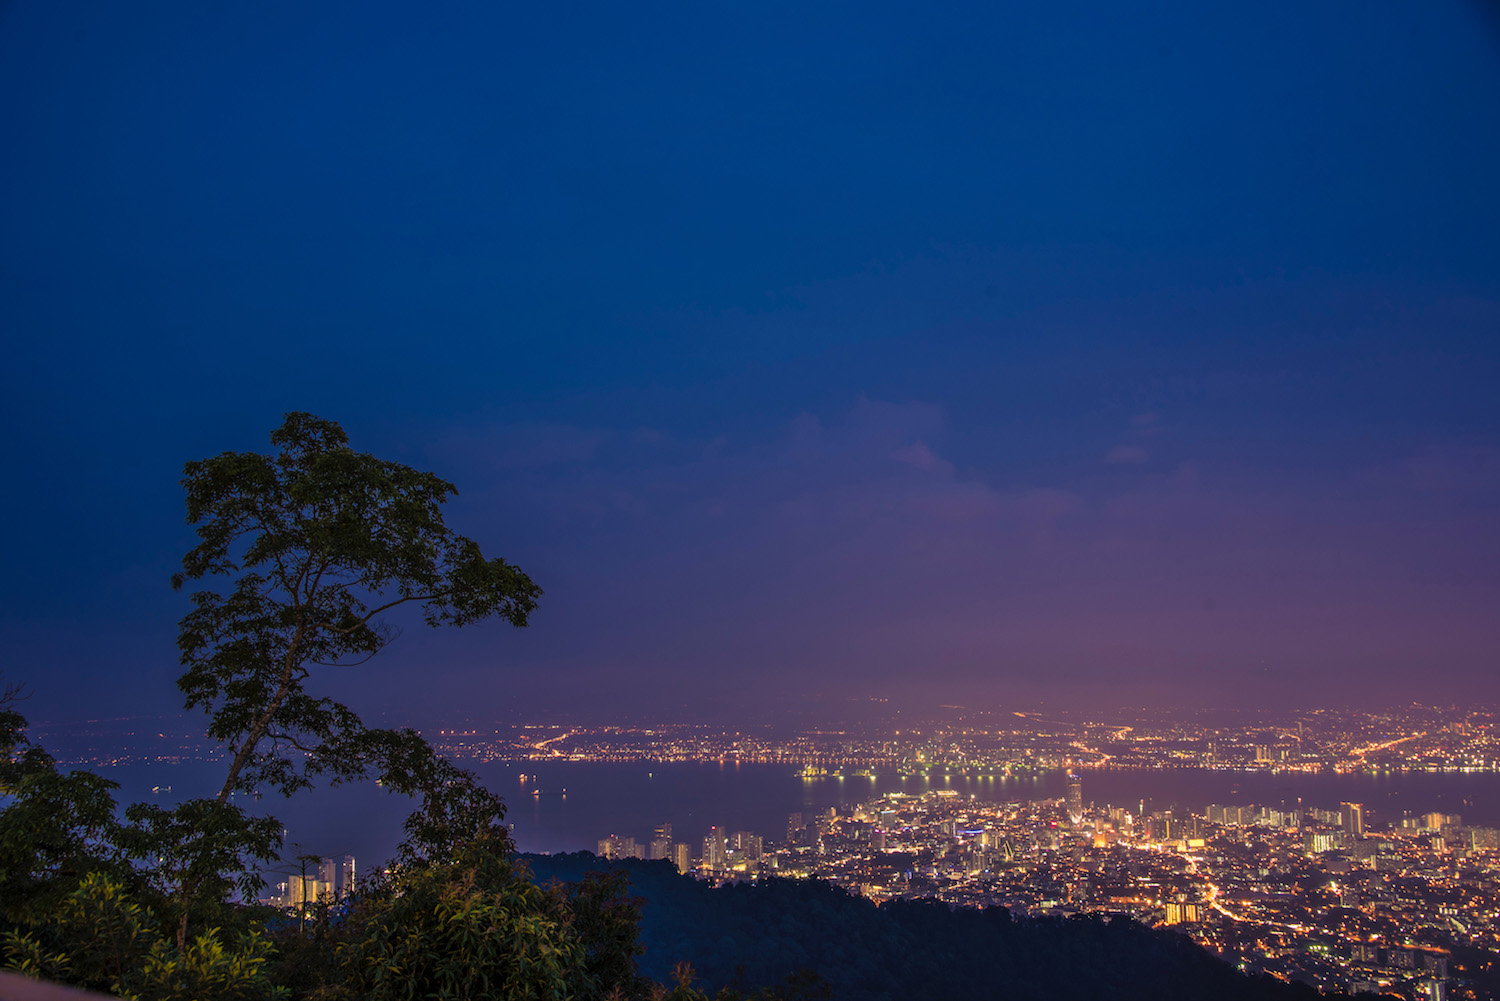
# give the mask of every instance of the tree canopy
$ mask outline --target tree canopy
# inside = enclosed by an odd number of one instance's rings
[[[177,642],[185,671],[178,682],[189,708],[200,707],[210,714],[209,736],[228,745],[233,755],[219,799],[264,785],[289,795],[324,774],[339,782],[380,766],[402,791],[420,791],[424,783],[452,781],[452,775],[436,775],[418,743],[391,732],[370,732],[346,705],[308,692],[304,686],[316,668],[364,662],[389,644],[396,632],[381,615],[407,603],[419,607],[428,626],[462,625],[493,617],[524,627],[542,591],[524,572],[502,559],[485,557],[475,542],[446,528],[441,507],[457,490],[440,477],[353,450],[339,424],[305,413],[289,413],[270,437],[275,454],[229,452],[185,465],[187,519],[196,529],[199,542],[185,557],[173,585],[224,580],[226,588],[195,590]]]

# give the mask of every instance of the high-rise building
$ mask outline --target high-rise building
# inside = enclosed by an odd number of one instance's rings
[[[1203,904],[1197,902],[1179,901],[1166,903],[1165,924],[1170,925],[1185,923],[1194,923],[1202,920],[1206,909]]]
[[[346,855],[340,864],[338,891],[340,895],[347,895],[353,892],[356,884],[356,873],[355,860],[352,855]]]
[[[803,814],[799,812],[789,813],[787,830],[786,843],[789,847],[797,844],[799,832],[804,828]]]
[[[655,828],[645,855],[648,860],[670,859],[672,855],[672,824],[668,822],[660,825]]]
[[[1080,825],[1083,817],[1083,802],[1082,779],[1080,775],[1070,773],[1068,777],[1067,804],[1067,810],[1070,822],[1076,827]]]
[[[642,858],[642,853],[634,838],[630,837],[619,837],[612,835],[598,842],[598,856],[608,859]]]
[[[1311,853],[1321,853],[1333,850],[1334,846],[1334,836],[1328,833],[1308,830],[1303,833],[1305,849]]]
[[[679,872],[686,873],[692,868],[692,858],[690,845],[683,843],[675,843],[672,848],[672,858]]]
[[[1361,839],[1364,835],[1363,807],[1360,803],[1341,803],[1342,825],[1345,833],[1354,839]]]
[[[758,861],[763,855],[763,839],[759,836],[747,831],[737,831],[730,837],[730,845],[741,860]]]
[[[327,895],[332,896],[336,888],[340,866],[333,858],[328,858],[321,861],[318,872],[318,881],[323,884],[324,891]]]
[[[703,867],[712,871],[722,871],[726,866],[726,841],[723,829],[714,825],[703,841]]]
[[[310,906],[320,901],[332,901],[335,896],[335,880],[339,865],[331,859],[320,860],[315,869],[308,869],[291,876],[285,884],[278,884],[279,896],[272,901],[276,906],[300,908]]]

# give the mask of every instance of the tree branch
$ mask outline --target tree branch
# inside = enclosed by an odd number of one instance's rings
[[[272,739],[286,742],[295,748],[308,754],[316,754],[316,748],[306,747],[289,734],[268,731],[266,735]]]
[[[395,606],[411,601],[421,601],[430,600],[441,596],[442,592],[437,593],[405,596],[373,609],[361,618],[357,619],[353,625],[346,627],[337,627],[326,624],[320,627],[340,635],[346,635],[365,625],[376,615]]]

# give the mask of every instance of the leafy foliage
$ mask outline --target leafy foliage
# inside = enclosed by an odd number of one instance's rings
[[[280,931],[281,963],[276,976],[302,996],[324,999],[377,999],[510,997],[593,999],[654,997],[661,989],[638,975],[640,901],[627,897],[624,875],[599,873],[574,882],[539,885],[509,851],[509,843],[481,836],[448,860],[397,866],[361,889],[338,920],[317,923],[310,938],[287,928]]]
[[[403,825],[404,836],[398,847],[398,861],[409,866],[450,863],[457,860],[473,843],[484,842],[495,852],[508,855],[515,851],[508,829],[502,824],[506,808],[502,799],[481,785],[473,773],[459,769],[443,759],[435,759],[433,767],[413,791],[422,797],[420,807],[408,815]]]
[[[382,1001],[492,997],[527,999],[603,998],[613,989],[634,986],[635,911],[612,897],[620,884],[600,884],[573,891],[562,888],[543,889],[530,880],[528,871],[482,839],[470,845],[454,862],[407,869],[359,901],[348,915],[347,937],[339,948],[346,996]],[[577,920],[578,911],[594,905],[584,929]]]
[[[500,559],[485,559],[476,543],[445,528],[440,508],[457,490],[437,476],[352,450],[340,425],[305,413],[291,413],[271,436],[276,455],[230,452],[185,466],[188,522],[196,526],[199,542],[185,557],[173,586],[208,578],[233,578],[229,591],[197,590],[179,631],[179,648],[185,672],[178,682],[189,707],[202,707],[210,714],[209,735],[235,749],[220,799],[264,784],[289,795],[322,774],[336,781],[362,776],[372,765],[400,778],[416,744],[410,731],[368,732],[354,712],[333,699],[312,696],[304,686],[314,667],[364,662],[389,643],[395,632],[379,615],[402,604],[417,603],[428,626],[463,625],[494,616],[524,627],[541,591],[522,571]]]
[[[339,424],[303,413],[290,413],[270,437],[275,454],[229,453],[185,465],[187,520],[197,528],[198,544],[186,554],[173,584],[227,577],[228,590],[196,590],[177,640],[184,671],[178,682],[188,705],[209,713],[208,736],[227,745],[233,755],[215,806],[200,800],[170,812],[140,806],[132,816],[136,858],[152,859],[157,883],[178,902],[178,947],[185,947],[189,916],[199,900],[223,898],[231,872],[242,871],[248,859],[268,860],[275,824],[254,822],[230,806],[229,795],[266,786],[289,796],[324,776],[335,784],[376,771],[392,791],[422,797],[422,806],[408,823],[401,856],[408,862],[445,858],[480,834],[502,837],[503,804],[466,773],[438,757],[414,729],[369,729],[352,709],[305,687],[316,668],[359,663],[377,654],[395,635],[380,615],[403,604],[418,605],[428,626],[463,625],[493,616],[524,627],[541,591],[523,572],[500,559],[485,559],[476,543],[446,529],[440,509],[456,488],[434,475],[354,451]]]
[[[23,921],[49,913],[90,873],[103,870],[122,877],[130,872],[117,847],[120,830],[113,793],[118,784],[86,771],[60,772],[53,757],[25,737],[26,720],[11,708],[0,709],[0,795],[10,799],[0,814],[0,900],[6,920]]]
[[[181,948],[160,934],[150,912],[132,897],[123,884],[100,873],[89,873],[48,919],[23,930],[14,928],[3,938],[6,966],[28,975],[58,980],[143,1001],[193,1001],[207,997],[235,1001],[267,1001],[284,995],[268,979],[271,944],[266,935],[252,930],[227,943],[219,929],[206,930]]]
[[[586,872],[577,882],[551,881],[548,892],[562,901],[571,917],[571,930],[581,949],[586,979],[590,984],[634,994],[647,989],[650,983],[638,974],[637,959],[644,949],[639,941],[642,900],[628,895],[629,879],[622,871]]]
[[[268,862],[276,858],[281,839],[281,826],[273,817],[254,818],[234,804],[203,798],[188,800],[169,810],[154,804],[136,803],[124,811],[128,824],[119,833],[119,842],[126,853],[141,863],[140,871],[150,887],[160,895],[178,930],[178,946],[185,947],[188,922],[196,916],[199,922],[214,920],[231,891],[237,889],[243,899],[252,900],[265,883],[251,867],[253,861]]]

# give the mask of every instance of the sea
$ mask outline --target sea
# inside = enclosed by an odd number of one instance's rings
[[[671,823],[674,840],[698,845],[712,825],[731,832],[746,830],[779,842],[785,835],[789,814],[854,805],[894,791],[914,794],[945,789],[991,802],[1056,799],[1066,795],[1067,774],[1059,770],[1018,777],[964,775],[901,776],[896,773],[806,777],[795,766],[766,764],[537,761],[481,764],[461,761],[506,800],[515,842],[524,852],[553,853],[595,849],[599,840],[612,834],[646,843],[657,825]],[[1170,809],[1200,813],[1210,803],[1337,809],[1341,802],[1363,803],[1368,825],[1434,811],[1460,814],[1467,825],[1500,826],[1500,772],[1416,772],[1285,774],[1221,770],[1106,768],[1082,771],[1084,802],[1140,810]],[[362,864],[375,864],[392,856],[413,801],[367,782],[301,792],[289,799],[274,795],[236,800],[254,813],[275,816],[285,826],[287,854],[352,855]],[[119,783],[119,802],[149,801],[167,805],[192,797],[213,795],[221,784],[225,765],[216,761],[175,764],[136,764],[94,769]]]

